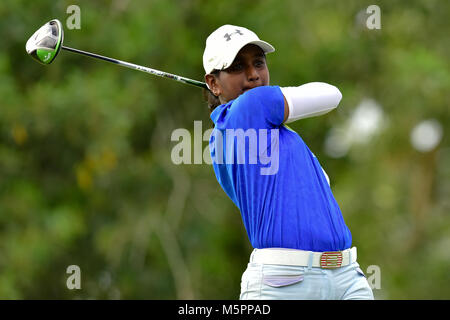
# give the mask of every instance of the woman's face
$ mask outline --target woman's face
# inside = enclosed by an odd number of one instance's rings
[[[247,90],[260,86],[264,86],[269,85],[269,74],[264,53],[262,49],[256,45],[249,44],[243,47],[238,53],[231,66],[226,69],[221,71],[217,76],[210,74],[206,75],[205,79],[214,95],[218,96],[221,103],[225,103],[236,98]]]

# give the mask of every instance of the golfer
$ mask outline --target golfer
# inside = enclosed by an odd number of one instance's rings
[[[357,262],[356,247],[351,247],[352,237],[330,188],[328,177],[317,159],[299,135],[284,124],[290,122],[327,113],[338,106],[342,96],[335,86],[320,82],[313,82],[294,87],[270,86],[266,54],[275,51],[272,45],[259,39],[257,35],[246,28],[224,24],[207,38],[203,58],[205,80],[210,91],[206,91],[214,128],[210,140],[210,148],[213,167],[218,182],[240,211],[250,241],[254,249],[247,267],[242,276],[240,299],[373,299],[373,293]]]

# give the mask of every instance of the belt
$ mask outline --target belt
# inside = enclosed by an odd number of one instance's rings
[[[346,266],[357,261],[357,252],[356,247],[353,247],[342,251],[330,252],[318,252],[298,250],[294,249],[274,248],[254,249],[250,258],[250,262],[265,264],[285,265],[296,266],[309,266],[330,269]]]

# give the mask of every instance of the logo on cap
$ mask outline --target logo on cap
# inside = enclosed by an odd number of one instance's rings
[[[243,35],[243,34],[239,29],[235,29],[236,31],[230,34],[226,33],[224,36],[224,38],[227,40],[225,41],[229,41],[231,40],[231,36],[235,34]]]

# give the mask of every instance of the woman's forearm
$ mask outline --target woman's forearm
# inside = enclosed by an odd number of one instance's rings
[[[321,115],[326,113],[336,108],[342,98],[342,94],[335,86],[321,82],[312,82],[296,87],[284,87],[280,88],[288,105],[289,114],[285,123],[289,123],[301,119]]]

